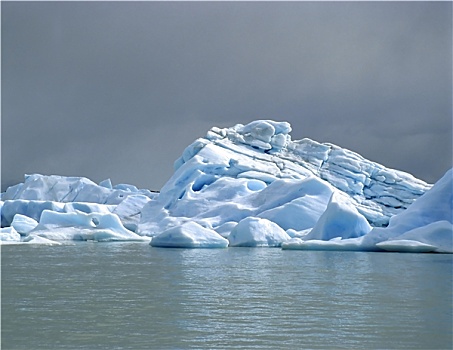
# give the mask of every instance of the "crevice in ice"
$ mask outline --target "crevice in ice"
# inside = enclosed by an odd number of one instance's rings
[[[93,217],[91,220],[91,221],[94,226],[95,227],[99,226],[100,223],[98,218],[97,217]]]
[[[178,198],[178,200],[184,199],[183,198],[186,193],[186,191],[184,190],[182,191],[181,192]]]
[[[64,202],[67,197],[71,194],[73,193],[74,189],[71,184],[70,186],[69,184],[69,190],[60,200],[60,202]]]
[[[211,175],[205,174],[200,176],[194,181],[194,182],[192,185],[192,190],[193,192],[197,192],[201,191],[204,187],[208,186],[216,181],[217,177]]]

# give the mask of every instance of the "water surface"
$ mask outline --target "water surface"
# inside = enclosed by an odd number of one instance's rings
[[[452,255],[314,251],[295,251],[265,248],[191,249],[172,249],[154,248],[142,243],[81,243],[64,246],[2,246],[1,251],[2,273],[1,306],[2,349],[254,349],[351,349],[452,349]]]

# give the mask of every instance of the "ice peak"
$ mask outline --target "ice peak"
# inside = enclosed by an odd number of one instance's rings
[[[291,125],[287,122],[278,122],[270,120],[256,120],[246,125],[238,124],[231,128],[226,128],[222,129],[214,127],[208,132],[206,138],[209,140],[213,140],[226,138],[233,142],[250,146],[254,148],[269,152],[270,150],[278,152],[285,147],[290,140]]]

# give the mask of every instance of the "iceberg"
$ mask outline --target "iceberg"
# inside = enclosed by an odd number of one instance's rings
[[[437,248],[438,247],[413,240],[397,239],[399,240],[391,240],[382,242],[376,244],[376,246],[386,251],[393,252],[400,252],[423,253],[429,253],[436,252]]]
[[[282,186],[274,192],[286,193],[287,190],[292,195],[281,199],[269,209],[265,206],[259,209],[265,209],[256,215],[260,218],[264,218],[276,223],[285,230],[303,231],[314,227],[328,206],[329,200],[335,191],[334,188],[327,183],[314,176],[310,176],[304,180],[288,181],[290,180],[275,182]],[[290,182],[295,182],[292,186]],[[280,205],[281,201],[285,203]],[[264,192],[263,195],[268,195]]]
[[[62,243],[60,242],[51,240],[40,236],[32,235],[30,236],[28,236],[22,239],[21,243],[24,244],[31,244],[50,245],[62,245]]]
[[[141,217],[141,210],[145,204],[152,200],[148,196],[142,195],[137,195],[133,194],[126,197],[123,201],[113,208],[112,213],[118,215],[118,216],[125,227],[130,230],[135,232]]]
[[[135,186],[122,184],[112,187],[110,180],[105,180],[99,185],[84,177],[68,177],[53,175],[47,176],[39,174],[32,175],[25,175],[25,179],[24,183],[9,187],[1,197],[2,201],[23,199],[21,200],[59,202],[63,203],[70,202],[84,202],[104,204],[118,204],[129,195],[134,194],[143,194],[153,199],[157,194],[145,189],[138,190]]]
[[[38,225],[37,221],[24,215],[20,214],[16,214],[13,219],[11,225],[19,234],[24,235],[28,234],[31,231]]]
[[[314,175],[347,194],[354,200],[358,210],[375,226],[385,226],[391,216],[405,209],[431,186],[407,173],[387,168],[382,165],[368,160],[356,153],[328,143],[322,144],[307,138],[300,140],[292,141],[289,133],[292,129],[288,123],[262,120],[253,122],[245,126],[240,124],[226,129],[212,128],[205,137],[197,140],[185,150],[182,157],[176,161],[174,168],[178,169],[198,155],[203,158],[205,165],[197,168],[206,174],[216,165],[223,166],[216,168],[216,174],[237,177],[248,176],[251,171],[254,177],[268,183],[274,178],[292,178],[303,179],[310,175]],[[253,141],[266,142],[269,138],[273,139],[278,138],[284,140],[278,144],[269,140],[268,145],[261,147]],[[274,136],[269,136],[274,128]],[[184,174],[188,174],[187,166]]]
[[[137,213],[145,203],[158,196],[158,193],[143,189],[138,189],[134,185],[122,184],[112,186],[110,179],[104,180],[98,185],[85,177],[62,177],[64,176],[34,174],[25,176],[25,182],[8,188],[6,192],[1,195],[2,200],[1,220],[2,227],[10,226],[15,214],[21,214],[38,221],[43,211],[47,209],[58,212],[68,212],[81,211],[85,213],[110,213],[114,211],[128,228],[134,231],[141,216]]]
[[[75,240],[88,241],[88,240],[101,242],[110,241],[150,241],[145,238],[138,235],[133,232],[126,229],[117,216],[113,214],[93,213],[89,214],[78,211],[67,213],[56,212],[48,210],[44,210],[42,214],[38,225],[28,233],[27,237],[32,237],[39,236],[54,241],[66,241]]]
[[[83,202],[68,202],[70,203],[65,203],[63,208],[63,212],[69,213],[70,212],[75,212],[79,211],[85,213],[102,213],[107,214],[112,212],[116,209],[117,205],[108,205],[95,203]]]
[[[13,227],[23,236],[21,242],[50,244],[47,240],[85,240],[108,241],[126,240],[145,241],[149,242],[149,239],[137,235],[126,228],[135,229],[140,218],[140,210],[143,205],[159,194],[146,190],[138,190],[135,186],[123,184],[112,186],[111,180],[104,180],[98,185],[86,178],[80,177],[65,177],[53,175],[48,176],[36,174],[25,176],[25,182],[9,188],[2,194],[1,209],[1,217],[2,227]]]
[[[326,209],[313,228],[307,235],[302,238],[305,240],[320,240],[327,241],[337,238],[346,239],[359,237],[364,235],[371,231],[372,228],[364,216],[359,213],[348,197],[342,196],[340,193],[334,192],[331,197]]]
[[[245,125],[240,124],[227,128],[212,127],[205,136],[196,140],[186,148],[174,164],[174,173],[158,193],[125,184],[113,186],[109,178],[97,184],[87,178],[38,175],[26,175],[24,183],[10,187],[1,196],[0,206],[2,227],[12,227],[4,231],[4,239],[17,239],[12,230],[22,236],[21,242],[37,242],[71,240],[136,240],[150,243],[154,247],[205,248],[224,248],[228,246],[281,247],[285,249],[360,250],[452,253],[452,170],[433,186],[404,172],[392,169],[366,159],[354,152],[329,143],[320,143],[307,138],[292,141],[290,133],[292,129],[290,123],[267,120],[257,120]]]
[[[403,211],[432,186],[406,173],[388,168],[368,160],[353,152],[331,144],[324,144],[308,139],[292,141],[290,135],[291,127],[288,123],[265,120],[259,120],[245,125],[239,124],[233,127],[221,129],[214,126],[204,138],[199,138],[186,148],[181,156],[175,163],[175,172],[163,187],[157,197],[143,206],[136,233],[152,237],[170,228],[181,225],[189,219],[203,226],[216,231],[227,237],[226,226],[230,230],[242,220],[248,217],[256,217],[272,221],[294,236],[296,232],[305,232],[312,229],[325,211],[333,193],[337,194],[335,198],[348,198],[350,205],[356,209],[355,217],[368,222],[371,227],[386,226],[392,216]]]
[[[373,228],[370,233],[364,237],[363,246],[370,246],[376,245],[380,248],[387,250],[390,249],[390,241],[395,247],[396,241],[405,240],[417,241],[421,243],[430,245],[435,247],[434,252],[445,253],[453,253],[453,174],[453,169],[450,169],[433,187],[416,201],[404,212],[391,218],[389,225],[385,228]],[[402,245],[400,250],[405,250]]]
[[[324,251],[328,250],[335,251],[362,251],[367,250],[362,247],[362,241],[363,237],[347,239],[343,239],[339,237],[328,240],[320,240],[316,239],[310,240],[304,240],[304,238],[295,237],[290,240],[282,243],[282,250],[317,250]]]
[[[7,245],[30,244],[59,245],[62,244],[61,243],[37,236],[27,236],[28,233],[35,228],[38,224],[36,221],[21,214],[17,214],[14,218],[12,225],[10,227],[2,228],[0,230],[0,245]]]
[[[4,243],[5,242],[19,242],[21,238],[21,235],[16,231],[14,227],[7,227],[5,228],[1,228],[0,231],[0,242]]]
[[[64,203],[48,201],[34,200],[25,200],[19,199],[17,200],[8,200],[4,201],[1,210],[1,223],[2,227],[6,227],[10,226],[16,214],[20,214],[26,216],[35,220],[39,222],[41,214],[44,210],[49,210],[59,212],[63,212],[65,205]]]
[[[392,246],[390,249],[390,245],[397,245],[401,246],[403,240],[405,246],[408,246],[407,242],[411,242],[412,246],[414,241],[419,245],[425,245],[433,247],[432,252],[445,253],[449,253],[453,252],[453,227],[451,223],[445,220],[441,221],[437,221],[411,230],[397,237],[397,239],[391,239],[375,244],[380,248],[385,250],[396,249]],[[404,247],[399,249],[399,251],[407,251],[406,247]]]
[[[228,240],[227,240],[212,230],[205,228],[194,222],[187,222],[181,225],[171,228],[152,238],[150,245],[154,247],[177,248],[224,248],[228,246]]]
[[[433,187],[417,200],[405,211],[392,217],[387,228],[374,227],[367,233],[356,238],[350,238],[349,234],[331,239],[315,239],[320,237],[315,235],[311,236],[311,232],[302,238],[294,238],[282,244],[282,249],[351,250],[376,251],[414,252],[453,253],[453,226],[452,222],[453,208],[453,169],[450,169]]]
[[[141,219],[137,229],[138,234],[150,236],[154,236],[172,227],[180,225],[189,219],[203,226],[218,231],[228,223],[229,227],[248,217],[253,216],[276,221],[285,229],[294,227],[299,230],[312,227],[325,209],[332,192],[332,188],[324,182],[314,177],[302,180],[296,179],[280,179],[257,190],[257,180],[238,178],[222,177],[209,186],[206,186],[198,191],[194,191],[192,186],[188,187],[181,198],[174,198],[171,194],[163,193],[155,200],[151,201],[143,207]],[[294,216],[295,211],[304,208],[308,210],[299,210],[298,214]]]
[[[264,219],[253,217],[249,217],[240,221],[233,229],[228,237],[229,246],[234,247],[280,247],[282,243],[290,239],[290,236],[279,226],[275,223],[266,219]]]

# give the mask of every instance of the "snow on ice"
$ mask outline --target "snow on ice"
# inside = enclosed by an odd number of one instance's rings
[[[291,141],[289,123],[266,120],[259,120],[245,125],[239,124],[230,128],[212,128],[205,137],[197,140],[187,147],[175,164],[175,172],[158,194],[124,184],[113,186],[109,179],[97,184],[86,178],[36,175],[26,175],[24,183],[8,188],[0,202],[2,226],[14,228],[19,237],[5,230],[1,241],[12,240],[31,241],[38,238],[56,240],[120,240],[151,239],[151,246],[191,248],[222,248],[228,246],[276,246],[285,249],[328,249],[425,252],[452,252],[452,199],[451,170],[434,187],[408,174],[365,159],[356,153],[328,143],[319,143],[309,139]]]

